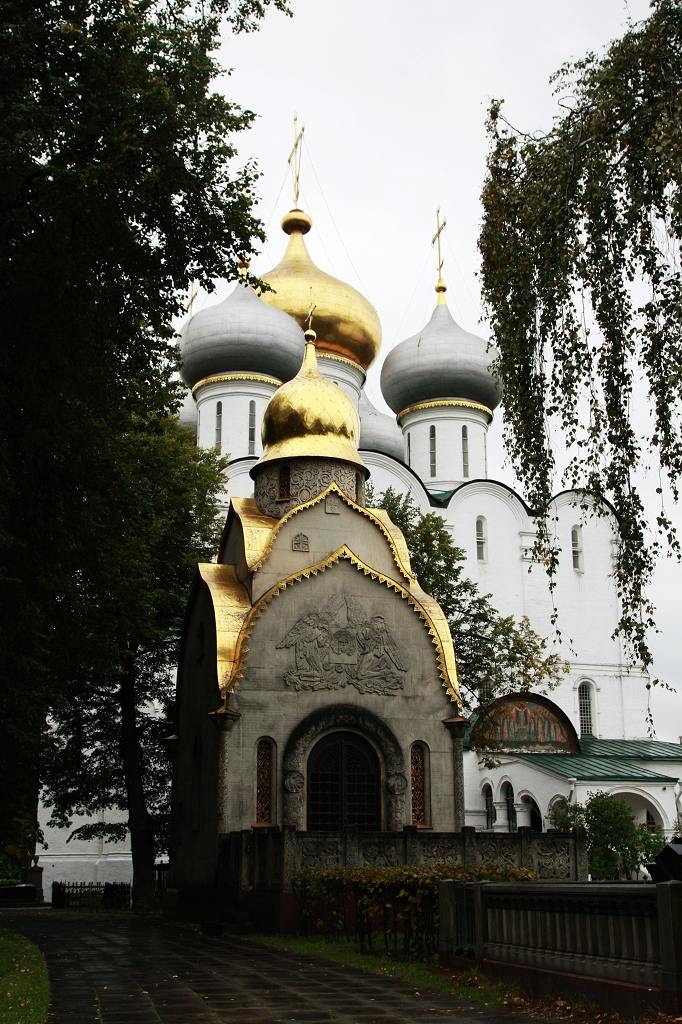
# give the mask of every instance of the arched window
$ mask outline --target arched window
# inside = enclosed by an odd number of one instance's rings
[[[357,504],[362,504],[363,500],[363,476],[360,471],[356,471],[355,491]]]
[[[578,697],[580,736],[593,735],[592,708],[592,688],[589,682],[583,681],[578,688]]]
[[[411,467],[411,436],[408,431],[406,440],[407,448],[407,465]]]
[[[291,497],[291,476],[290,467],[287,465],[282,465],[279,470],[279,500],[289,500]]]
[[[506,805],[508,825],[508,831],[513,832],[517,831],[517,824],[514,791],[511,783],[507,782],[502,785],[502,798]]]
[[[487,526],[485,517],[479,515],[476,519],[475,531],[476,529],[476,550],[477,560],[485,562],[487,559]]]
[[[582,527],[577,525],[572,527],[571,534],[572,566],[575,571],[583,571],[583,557],[582,534]]]
[[[462,428],[462,462],[463,478],[469,478],[469,453],[468,432],[468,428],[465,424]]]
[[[274,787],[275,765],[275,747],[272,739],[265,737],[258,741],[256,751],[256,824],[272,824],[274,820]]]
[[[313,748],[308,761],[308,830],[321,832],[340,831],[353,824],[361,831],[378,831],[381,827],[380,780],[381,776],[378,758],[372,746],[359,735],[348,732],[334,732],[322,738]]]
[[[492,787],[487,783],[483,788],[483,795],[485,803],[486,819],[486,830],[492,830],[494,826],[496,818],[496,811],[494,803]]]
[[[215,448],[221,451],[222,441],[222,402],[218,400],[216,407],[215,436]]]
[[[429,788],[429,750],[424,742],[415,742],[411,748],[411,787],[412,825],[424,827],[430,825]]]
[[[256,418],[256,405],[255,401],[250,401],[249,404],[248,427],[248,455],[255,455],[255,440]]]
[[[434,425],[431,425],[429,431],[430,464],[430,475],[432,478],[436,476],[436,429]]]

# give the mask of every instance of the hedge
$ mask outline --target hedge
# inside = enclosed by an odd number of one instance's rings
[[[383,951],[390,955],[413,959],[423,959],[438,950],[438,883],[446,878],[464,881],[534,881],[536,874],[528,869],[487,865],[466,867],[445,863],[435,865],[373,868],[350,868],[336,867],[303,869],[293,877],[293,889],[299,903],[304,934],[320,933],[331,939],[354,939],[361,952],[371,952],[378,947],[377,933],[383,933]]]

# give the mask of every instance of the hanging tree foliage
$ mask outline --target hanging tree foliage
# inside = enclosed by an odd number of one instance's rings
[[[682,286],[679,257],[682,234],[682,0],[653,0],[651,16],[611,45],[604,56],[589,55],[553,76],[562,111],[550,132],[538,137],[519,132],[502,115],[499,100],[490,105],[488,128],[491,145],[483,194],[484,221],[480,238],[483,296],[499,355],[496,369],[504,389],[507,447],[516,471],[540,517],[538,549],[552,575],[558,561],[548,511],[556,465],[549,436],[553,425],[563,431],[569,454],[565,482],[594,494],[598,511],[605,515],[608,501],[615,511],[619,540],[615,574],[622,610],[619,627],[634,661],[651,666],[647,635],[655,620],[645,592],[657,557],[667,544],[680,558],[680,544],[664,500],[669,492],[677,501],[682,460]],[[651,462],[660,473],[660,509],[650,523],[636,475]],[[648,398],[649,426],[639,426],[642,389]]]

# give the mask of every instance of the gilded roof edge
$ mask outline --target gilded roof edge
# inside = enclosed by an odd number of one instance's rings
[[[230,500],[232,507],[242,526],[245,559],[249,570],[253,572],[262,561],[272,546],[272,534],[278,522],[274,517],[267,516],[260,511],[254,498],[234,497]]]
[[[288,587],[325,571],[342,560],[347,560],[355,569],[399,594],[410,605],[425,624],[436,653],[437,662],[442,685],[452,700],[460,707],[461,702],[459,692],[454,651],[452,640],[445,616],[440,606],[413,582],[411,592],[399,583],[363,562],[344,544],[333,553],[320,561],[280,580],[262,596],[244,617],[234,654],[232,675],[225,685],[226,691],[234,690],[243,674],[243,661],[249,649],[248,642],[254,626],[261,614],[278,595]]]
[[[210,563],[200,563],[197,567],[202,580],[207,587],[213,606],[216,630],[216,665],[218,685],[223,693],[234,673],[237,663],[239,638],[252,606],[247,592],[236,576],[234,567],[230,565]]]

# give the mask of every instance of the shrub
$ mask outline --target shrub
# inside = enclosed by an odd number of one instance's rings
[[[483,865],[466,867],[445,863],[435,865],[369,868],[352,868],[336,867],[303,869],[293,877],[293,889],[299,903],[304,933],[320,932],[330,939],[354,938],[361,952],[372,952],[378,932],[383,932],[383,949],[388,954],[409,959],[424,958],[438,950],[438,883],[446,878],[461,881],[532,881],[537,876],[528,869]]]

